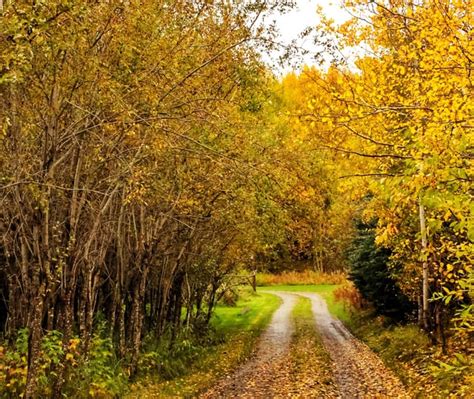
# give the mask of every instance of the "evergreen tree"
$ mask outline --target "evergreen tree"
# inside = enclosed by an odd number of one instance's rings
[[[391,277],[391,273],[388,265],[391,253],[389,249],[381,247],[377,247],[375,243],[375,222],[365,223],[359,220],[356,224],[357,234],[349,250],[349,258],[351,267],[349,277],[353,282],[364,298],[368,300],[374,307],[378,314],[385,315],[397,320],[405,320],[413,307],[413,305],[397,286],[395,280]]]

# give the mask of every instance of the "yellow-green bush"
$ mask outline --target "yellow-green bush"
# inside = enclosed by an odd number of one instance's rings
[[[121,365],[116,359],[110,338],[105,338],[99,334],[94,335],[90,344],[90,349],[87,357],[82,354],[80,348],[80,339],[76,337],[69,340],[68,345],[64,348],[62,332],[53,330],[46,333],[41,342],[40,354],[37,359],[40,371],[37,380],[39,397],[50,397],[55,383],[59,377],[57,371],[60,366],[64,366],[64,375],[65,383],[62,390],[63,397],[87,398],[91,397],[110,398],[115,397],[125,391],[127,379]],[[10,346],[6,344],[0,347],[0,398],[15,398],[24,396],[28,370],[28,345],[29,333],[28,329],[20,329],[14,344]]]

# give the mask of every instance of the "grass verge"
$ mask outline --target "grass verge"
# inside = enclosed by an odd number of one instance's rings
[[[273,313],[278,307],[280,303],[280,299],[273,295],[265,293],[251,294],[247,293],[237,302],[236,306],[229,307],[220,305],[216,307],[214,315],[211,321],[212,326],[221,339],[217,340],[219,343],[202,349],[198,358],[193,364],[189,364],[185,372],[177,378],[166,380],[159,375],[150,375],[139,380],[131,388],[131,392],[126,398],[187,397],[191,397],[204,390],[220,377],[233,369],[250,355],[258,338],[270,320]]]
[[[432,344],[427,335],[416,325],[411,324],[403,325],[388,324],[383,317],[374,317],[369,314],[360,312],[354,315],[349,326],[352,332],[382,358],[387,367],[391,368],[405,385],[412,396],[416,398],[472,398],[472,393],[474,389],[473,362],[468,356],[459,354],[455,357],[452,350],[448,353],[443,354],[440,347]]]

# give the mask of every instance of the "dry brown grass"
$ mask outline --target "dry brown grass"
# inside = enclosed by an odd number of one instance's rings
[[[367,307],[367,303],[364,299],[361,294],[357,289],[352,283],[347,283],[335,289],[333,293],[336,302],[342,302],[345,308],[347,307],[351,310],[355,309],[360,310]]]
[[[309,270],[298,272],[293,271],[285,272],[280,274],[260,273],[257,274],[257,285],[261,286],[284,285],[323,285],[321,284],[331,285],[344,284],[347,280],[346,274],[341,272],[329,273],[318,272]]]

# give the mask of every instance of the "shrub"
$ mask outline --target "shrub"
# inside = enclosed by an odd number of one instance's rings
[[[178,377],[186,373],[191,365],[197,361],[202,353],[206,345],[213,345],[212,331],[208,330],[201,336],[197,337],[191,329],[186,329],[172,340],[170,331],[165,334],[157,341],[149,341],[139,359],[139,372],[142,374],[150,373],[150,371],[157,371],[162,378],[166,379],[170,379]]]
[[[236,305],[239,298],[239,296],[238,292],[234,289],[226,289],[222,294],[219,300],[219,302],[227,306],[234,306]]]
[[[79,355],[77,351],[78,338],[71,340],[69,344],[69,355],[66,355],[66,360],[70,362],[67,375],[67,381],[63,391],[66,397],[85,398],[109,398],[121,396],[127,389],[128,378],[123,368],[121,363],[116,356],[111,338],[105,336],[105,329],[102,325],[91,339],[89,352],[87,356]]]
[[[0,393],[2,398],[21,397],[24,393],[26,383],[28,368],[28,346],[29,330],[25,328],[18,331],[17,337],[15,343],[12,347],[4,346],[0,346]],[[62,360],[64,353],[62,342],[63,334],[57,330],[50,331],[42,338],[41,345],[40,355],[37,360],[39,367],[38,380],[39,394],[43,397],[48,397],[51,393],[51,388],[54,381],[57,376],[55,370]]]
[[[431,366],[430,370],[432,374],[440,383],[440,385],[452,390],[453,385],[456,387],[456,392],[451,392],[457,395],[456,397],[464,397],[470,393],[472,393],[472,388],[474,385],[474,360],[471,356],[459,353],[454,353],[449,360],[443,361],[439,360],[435,360],[435,365]]]
[[[417,353],[423,352],[429,349],[431,344],[428,337],[418,326],[412,325],[405,326],[396,326],[390,329],[384,330],[379,336],[379,345],[375,349],[388,359],[398,359],[403,361],[407,361],[415,357]]]
[[[0,392],[2,398],[16,397],[20,397],[25,388],[27,375],[28,338],[29,334],[28,329],[22,329],[18,331],[17,338],[13,347],[9,348],[6,346],[0,346]]]
[[[345,309],[347,305],[350,310],[361,310],[367,306],[367,302],[361,294],[353,284],[344,284],[334,290],[333,294],[336,302],[343,302]]]

